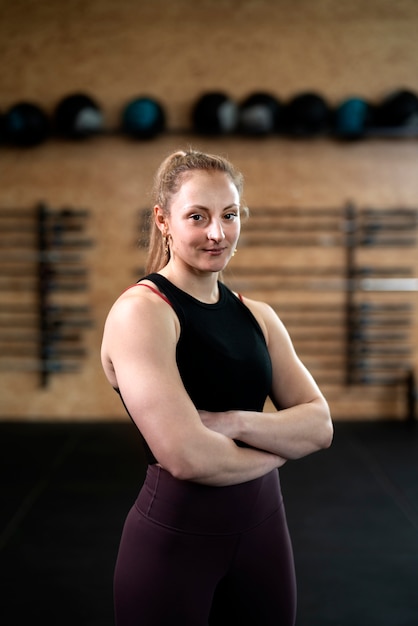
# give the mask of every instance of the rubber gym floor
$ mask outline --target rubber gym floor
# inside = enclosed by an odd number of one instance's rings
[[[20,626],[37,623],[47,626],[113,626],[112,583],[113,568],[123,522],[144,477],[145,465],[137,432],[131,423],[37,424],[2,422],[0,426],[1,490],[0,580],[1,584],[0,623],[5,626]],[[418,429],[415,423],[387,421],[383,422],[336,422],[334,443],[330,449],[287,464],[280,472],[294,550],[298,582],[298,626],[418,626]]]

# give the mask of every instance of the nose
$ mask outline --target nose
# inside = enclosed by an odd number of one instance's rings
[[[207,236],[209,240],[214,241],[218,243],[223,240],[225,236],[221,223],[218,221],[213,221],[210,225]]]

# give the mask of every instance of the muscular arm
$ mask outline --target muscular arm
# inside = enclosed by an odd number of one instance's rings
[[[333,428],[327,403],[312,377],[298,358],[285,328],[273,310],[265,304],[252,301],[246,301],[264,330],[273,367],[272,400],[278,410],[273,412],[232,411],[225,413],[201,413],[202,421],[210,428],[255,447],[289,459],[299,458],[331,445]]]
[[[177,339],[179,331],[177,318],[169,305],[154,294],[149,294],[134,288],[122,296],[113,307],[106,322],[102,347],[102,363],[107,376],[113,386],[118,387],[131,416],[144,437],[158,462],[176,477],[216,486],[235,484],[258,478],[286,462],[276,454],[240,448],[228,437],[205,426],[184,388],[178,370],[175,357]]]

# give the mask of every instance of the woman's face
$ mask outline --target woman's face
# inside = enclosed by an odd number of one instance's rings
[[[171,259],[170,263],[179,264],[198,272],[218,272],[224,269],[235,250],[240,232],[239,192],[227,174],[220,172],[209,172],[196,170],[185,178],[178,192],[171,200],[169,217],[164,219],[161,209],[156,208],[156,219],[161,231],[169,235]]]

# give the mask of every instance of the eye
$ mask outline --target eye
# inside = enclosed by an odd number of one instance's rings
[[[199,221],[203,220],[203,216],[200,214],[193,214],[189,216],[192,221]]]
[[[238,213],[234,211],[230,212],[229,212],[224,215],[224,219],[229,220],[227,221],[232,221],[238,217]]]

